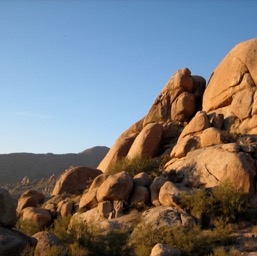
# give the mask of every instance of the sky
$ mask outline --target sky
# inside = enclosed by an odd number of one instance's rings
[[[95,146],[112,146],[120,134],[145,115],[171,76],[179,69],[188,67],[194,75],[201,75],[208,81],[213,70],[231,49],[240,42],[257,37],[257,1],[253,0],[201,0],[54,0],[0,0],[0,153],[26,152],[35,153],[76,153]]]

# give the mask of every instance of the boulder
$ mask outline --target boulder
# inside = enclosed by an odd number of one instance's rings
[[[145,172],[141,172],[137,174],[136,174],[133,178],[134,185],[137,186],[143,186],[147,187],[151,184],[152,180],[150,176],[146,173]]]
[[[200,111],[196,113],[196,114],[192,119],[188,125],[186,125],[179,137],[178,142],[179,143],[181,139],[187,136],[188,135],[195,135],[200,132],[210,127],[210,123],[208,117],[206,113],[202,111]]]
[[[257,77],[256,73],[257,67],[256,68],[257,48],[257,38],[255,38],[241,43],[235,46],[225,57],[215,69],[211,77],[208,85],[204,93],[203,100],[203,111],[207,112],[209,115],[213,113],[224,115],[224,128],[233,132],[239,133],[256,134],[257,127],[255,114],[256,104],[256,93]]]
[[[37,240],[26,235],[16,230],[11,229],[7,229],[3,227],[0,226],[0,255],[5,256],[6,256],[22,255],[22,252],[25,248],[27,246],[35,247],[37,243]]]
[[[59,179],[57,180],[56,184],[52,193],[52,196],[59,195],[63,193],[69,193],[73,194],[80,193],[90,186],[95,177],[103,173],[100,170],[87,167],[71,167],[70,169],[63,173]]]
[[[142,186],[134,186],[133,192],[131,193],[130,200],[130,204],[135,205],[145,205],[149,203],[150,199],[150,195],[149,191],[146,187]]]
[[[193,81],[190,70],[188,68],[184,68],[177,71],[175,73],[168,82],[163,89],[161,93],[156,99],[154,103],[150,109],[147,115],[145,116],[143,126],[144,127],[149,123],[156,122],[160,122],[160,121],[164,122],[168,121],[172,119],[171,114],[171,106],[178,96],[184,92],[189,92],[189,93],[193,92]]]
[[[103,201],[105,202],[100,202],[97,207],[98,211],[98,212],[101,218],[102,217],[107,219],[109,218],[111,218],[115,217],[113,215],[114,208],[113,207],[113,203],[110,201]]]
[[[39,225],[39,227],[45,227],[50,225],[52,217],[49,211],[45,209],[32,207],[26,207],[21,211],[20,216],[21,220],[25,220],[33,222]]]
[[[49,249],[53,247],[58,247],[62,253],[62,255],[68,255],[68,249],[66,245],[54,234],[50,232],[46,231],[42,231],[35,234],[32,236],[37,240],[37,244],[36,246],[34,255],[37,256],[48,256],[49,254]]]
[[[16,213],[15,206],[11,197],[10,196],[8,191],[2,188],[0,188],[0,226],[8,227],[12,227],[15,226],[16,222]]]
[[[152,248],[150,256],[181,256],[181,252],[178,249],[169,247],[169,246],[159,243],[157,244]]]
[[[144,229],[150,226],[153,232],[160,230],[160,228],[182,227],[183,223],[181,219],[181,215],[183,215],[189,217],[187,218],[192,220],[193,223],[193,217],[192,217],[188,215],[181,210],[171,207],[158,206],[158,207],[151,208],[142,213],[141,220],[141,221],[136,227],[132,233],[131,237],[133,241],[133,237],[137,236],[138,232],[142,233],[142,229]]]
[[[160,188],[159,197],[159,201],[163,207],[164,206],[169,207],[169,206],[178,207],[179,207],[181,195],[182,194],[189,191],[190,189],[185,187],[183,184],[170,182],[171,181],[166,181],[162,187]]]
[[[89,210],[93,208],[97,207],[98,203],[97,198],[96,200],[97,188],[92,188],[94,189],[91,189],[87,192],[83,194],[79,203],[79,211],[82,212]]]
[[[160,189],[167,180],[168,179],[164,176],[158,176],[160,177],[156,177],[150,186],[151,203],[155,206],[160,206],[159,197],[159,193]]]
[[[56,218],[57,214],[57,205],[52,203],[49,203],[45,204],[43,208],[49,211],[52,217],[52,218]]]
[[[171,116],[173,121],[183,122],[187,122],[190,121],[195,112],[195,98],[194,94],[186,92],[184,92],[180,94],[172,104],[171,109]]]
[[[96,189],[106,180],[107,176],[108,175],[103,174],[101,174],[95,178],[92,183],[90,187],[89,188],[88,192],[92,192],[91,191]]]
[[[183,174],[183,179],[182,183],[187,186],[199,187],[204,184],[207,187],[214,187],[218,185],[222,182],[229,181],[241,189],[250,196],[254,195],[255,187],[254,182],[256,173],[255,172],[255,167],[253,159],[251,158],[249,154],[239,151],[241,148],[234,143],[229,144],[224,144],[207,147],[208,148],[197,149],[188,153],[186,157],[168,162],[165,166],[166,173],[170,171]]]
[[[179,140],[179,141],[173,148],[170,154],[170,157],[173,158],[181,158],[187,155],[189,152],[201,147],[200,143],[200,139],[198,136],[188,135]]]
[[[202,148],[214,145],[216,145],[224,143],[226,140],[225,136],[223,135],[221,131],[213,127],[211,127],[206,129],[201,133],[200,138],[201,146]]]
[[[74,202],[70,201],[72,200],[68,200],[66,201],[65,201],[59,205],[56,207],[58,207],[58,211],[62,217],[66,216],[71,215],[74,207]]]
[[[144,158],[148,158],[155,157],[158,152],[161,140],[162,139],[163,127],[161,124],[157,123],[150,123],[145,126],[136,138],[131,147],[127,155],[128,158],[132,158],[138,156],[140,156]]]
[[[133,186],[133,180],[131,176],[127,172],[123,171],[118,173],[114,175],[110,175],[100,186],[97,191],[97,201],[100,202],[106,201],[123,200],[125,201],[129,199],[128,198],[132,190]]]
[[[122,134],[116,141],[109,151],[105,157],[100,163],[97,168],[98,169],[102,171],[104,173],[108,173],[109,170],[111,166],[117,162],[119,160],[125,157],[127,154],[138,133],[133,133],[126,136]]]
[[[37,207],[43,203],[45,199],[45,195],[35,190],[27,190],[21,195],[18,201],[18,205],[16,210],[18,214],[25,208],[28,207]]]

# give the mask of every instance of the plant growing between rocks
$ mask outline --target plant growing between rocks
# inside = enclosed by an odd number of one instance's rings
[[[125,171],[131,175],[132,177],[137,174],[141,172],[145,172],[150,175],[157,175],[159,167],[159,164],[156,158],[144,158],[140,156],[136,156],[132,158],[125,157],[116,162],[110,169],[108,173],[112,175],[122,171]]]

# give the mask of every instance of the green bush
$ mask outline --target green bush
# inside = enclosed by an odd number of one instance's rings
[[[140,156],[136,156],[133,158],[128,158],[126,157],[119,160],[109,169],[109,173],[113,175],[119,172],[124,171],[128,172],[131,176],[133,176],[141,172],[145,172],[149,174],[150,175],[155,175],[158,171],[159,164],[157,160],[153,158],[144,158]]]
[[[82,251],[82,255],[87,255],[92,256],[97,255],[102,256],[106,256],[110,255],[115,256],[127,256],[132,255],[132,251],[128,244],[129,233],[125,231],[121,230],[113,230],[106,234],[105,234],[98,228],[94,225],[87,224],[83,223],[73,223],[72,227],[69,230],[70,236],[73,237],[73,241],[69,244],[72,251]]]
[[[42,229],[37,222],[30,220],[23,220],[19,219],[16,223],[16,224],[15,228],[23,233],[27,234],[27,235],[31,236],[40,231],[42,231]]]
[[[212,190],[203,188],[198,189],[194,189],[191,193],[186,193],[182,194],[181,200],[181,204],[184,209],[191,213],[193,217],[200,218],[203,214],[210,217],[209,219],[223,218],[227,222],[231,222],[236,220],[240,214],[241,214],[245,211],[247,198],[243,192],[243,191],[237,188],[227,181],[223,183],[219,186],[213,188]]]
[[[62,216],[64,217],[59,216],[56,218],[50,228],[50,231],[56,235],[59,239],[66,243],[70,243],[73,239],[72,235],[67,232],[68,230],[69,222],[70,224],[71,215],[67,215],[69,216]]]
[[[201,188],[199,189],[193,189],[191,193],[182,193],[181,197],[180,202],[182,206],[186,211],[190,212],[192,216],[198,219],[199,218],[205,213],[208,213],[209,209],[208,200],[209,196],[208,192],[205,188]]]
[[[210,243],[208,239],[204,236],[198,224],[190,228],[180,227],[175,226],[169,227],[162,227],[157,230],[146,224],[142,224],[137,227],[135,232],[132,237],[132,241],[131,242],[134,248],[135,255],[145,256],[149,256],[153,247],[158,243],[166,244],[171,247],[179,249],[183,255],[204,255],[210,252]]]
[[[243,213],[246,209],[246,205],[247,199],[246,195],[243,193],[242,189],[239,189],[232,184],[231,182],[227,181],[216,187],[212,189],[211,195],[209,201],[210,206],[209,204],[210,209],[215,217],[219,217],[224,218],[224,220],[228,222],[235,221],[239,215]]]

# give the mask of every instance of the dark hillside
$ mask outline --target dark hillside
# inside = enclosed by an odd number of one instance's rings
[[[25,176],[32,180],[35,179],[39,179],[47,177],[53,174],[58,175],[71,166],[86,166],[96,168],[100,162],[108,152],[109,148],[102,146],[97,146],[76,154],[72,153],[66,154],[54,154],[50,153],[44,154],[22,153],[0,154],[0,185],[3,185],[7,183],[14,183],[19,181]]]

